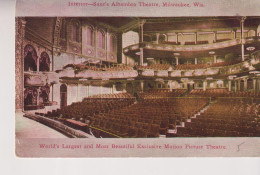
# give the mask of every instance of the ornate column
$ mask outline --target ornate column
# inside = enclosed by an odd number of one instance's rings
[[[141,20],[139,24],[139,41],[140,55],[140,60],[139,65],[141,65],[142,67],[143,63],[143,58],[144,60],[143,55],[143,26],[145,22],[145,20]]]
[[[240,20],[241,34],[241,53],[242,61],[246,60],[245,59],[244,54],[244,22],[246,18],[247,17],[242,17],[241,22]]]
[[[195,64],[198,64],[197,59],[196,57],[195,60]]]
[[[159,44],[159,37],[160,33],[156,33],[156,44]]]
[[[231,85],[231,80],[228,80],[228,88],[230,92],[232,88]]]
[[[206,91],[207,85],[207,80],[204,80],[203,83],[203,91]]]
[[[217,57],[218,56],[214,55],[214,63],[218,62],[217,61]]]
[[[198,36],[197,32],[194,33],[194,38],[195,44],[197,44],[197,40]]]
[[[255,94],[256,91],[256,79],[253,79],[253,90]]]
[[[241,91],[241,87],[240,89],[241,85],[240,87],[241,80],[238,80],[238,91]]]
[[[235,81],[235,90],[234,88],[235,92],[237,92],[237,88],[238,90],[237,85],[237,81]]]
[[[114,83],[112,86],[112,93],[115,93],[116,89],[116,85]]]
[[[123,82],[123,91],[124,93],[127,92],[126,89],[126,82]]]
[[[233,39],[236,39],[236,29],[235,29],[231,32],[233,32]]]
[[[176,58],[176,65],[179,65],[179,61],[178,57],[174,57]]]
[[[140,81],[141,92],[145,91],[144,90],[144,81]]]
[[[217,42],[217,32],[215,30],[213,34],[214,34],[214,36],[213,43]]]
[[[245,80],[244,78],[244,91],[247,91],[247,79],[248,81],[247,77]]]
[[[17,17],[15,20],[16,29],[15,38],[15,53],[16,51],[15,60],[15,94],[15,108],[16,112],[20,112],[23,111],[24,105],[24,57],[23,46],[25,33],[25,29],[26,21],[22,18]]]

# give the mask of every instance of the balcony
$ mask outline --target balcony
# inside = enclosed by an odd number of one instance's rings
[[[60,80],[55,72],[39,72],[31,71],[29,72],[24,72],[24,85],[27,86],[45,86],[47,84],[55,84]]]
[[[169,57],[173,57],[173,53],[180,53],[181,57],[195,57],[207,54],[212,50],[216,51],[216,54],[219,54],[218,51],[222,52],[226,50],[226,52],[230,52],[230,49],[232,49],[232,52],[241,52],[241,48],[239,47],[241,43],[241,39],[233,39],[229,40],[225,40],[214,43],[203,44],[199,44],[193,45],[195,44],[187,45],[179,45],[167,43],[161,43],[157,44],[152,42],[148,42],[140,43],[128,46],[123,49],[124,54],[129,55],[127,56],[137,57],[136,53],[140,52],[140,47],[143,47],[144,49],[145,56],[150,57],[156,57],[160,56]],[[242,40],[246,47],[250,45],[250,46],[254,46],[256,49],[260,49],[259,43],[260,41],[260,37],[258,36],[256,37],[249,37]]]

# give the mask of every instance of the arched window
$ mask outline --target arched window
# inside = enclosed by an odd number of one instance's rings
[[[87,40],[87,45],[92,46],[94,46],[94,32],[92,28],[91,27],[87,27],[87,37],[86,42]]]
[[[72,36],[71,34],[72,38],[72,41],[76,42],[80,42],[80,26],[78,22],[74,21],[72,23]]]
[[[67,32],[67,28],[66,23],[64,18],[62,21],[62,22],[60,34],[60,38],[65,40],[66,38]]]
[[[115,36],[111,35],[110,38],[110,43],[109,41],[110,48],[110,52],[116,52],[116,40]]]
[[[41,55],[39,62],[40,66],[39,64],[39,70],[42,71],[50,71],[50,60],[49,56],[46,52],[42,52]]]
[[[105,36],[104,32],[103,32],[99,30],[98,33],[98,47],[104,49],[105,49]]]
[[[38,59],[37,53],[33,46],[31,45],[26,45],[24,49],[24,71],[28,71],[32,70],[33,71],[37,71],[37,57]]]

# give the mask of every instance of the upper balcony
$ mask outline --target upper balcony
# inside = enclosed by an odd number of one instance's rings
[[[251,46],[255,47],[256,51],[260,49],[260,36],[256,36],[252,37],[248,37],[242,40],[238,39],[224,40],[219,42],[204,44],[200,44],[200,42],[199,41],[196,45],[193,43],[187,43],[184,45],[177,45],[176,43],[172,43],[172,44],[168,42],[164,43],[159,43],[157,44],[153,42],[145,42],[132,45],[128,46],[123,49],[124,54],[130,56],[137,59],[141,46],[144,50],[144,56],[147,57],[158,57],[163,58],[168,57],[173,57],[174,52],[175,53],[179,53],[181,59],[181,57],[186,58],[193,58],[208,55],[210,51],[214,51],[216,55],[223,55],[223,54],[232,52],[236,53],[240,53],[241,52],[241,48],[240,46],[242,42],[245,46],[245,48]]]
[[[31,71],[28,71],[24,72],[24,85],[27,86],[45,86],[47,84],[56,84],[59,80],[59,78],[56,72],[41,72]]]

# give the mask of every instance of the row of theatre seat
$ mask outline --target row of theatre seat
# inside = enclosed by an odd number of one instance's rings
[[[138,93],[138,97],[142,99],[150,99],[163,98],[178,97],[182,96],[188,91],[185,89],[174,89],[171,91],[168,89],[151,89],[149,90],[144,92],[140,92]]]
[[[214,67],[221,67],[230,65],[237,64],[241,62],[240,60],[233,60],[235,61],[226,62],[214,63],[210,65],[206,64],[180,64],[173,67],[169,64],[153,64],[146,66],[141,66],[137,65],[134,67],[123,65],[111,67],[104,67],[90,66],[83,64],[69,64],[63,67],[65,68],[69,67],[73,67],[74,69],[83,70],[102,71],[109,71],[107,72],[114,71],[128,71],[136,69],[142,69],[161,70],[185,70],[204,69]]]
[[[137,69],[145,69],[160,70],[169,70],[171,67],[171,65],[167,64],[152,64],[148,66],[140,66],[138,65],[134,67]]]
[[[134,98],[131,94],[127,93],[116,93],[114,94],[102,94],[94,95],[90,97],[86,98],[86,100],[93,99],[100,99],[98,98],[102,99],[106,99],[109,98],[113,99],[117,98],[118,99],[133,98]]]
[[[194,89],[189,92],[190,93],[185,96],[194,97],[249,97],[260,98],[260,92],[231,92],[226,88],[214,88],[212,89],[206,89],[205,91],[202,89]]]
[[[63,67],[65,68],[70,67],[74,67],[72,68],[80,70],[84,70],[87,69],[85,70],[101,71],[122,71],[133,70],[133,67],[124,65],[115,66],[111,67],[105,67],[104,65],[100,66],[97,65],[97,66],[82,64],[69,64]]]
[[[79,120],[84,121],[87,116],[92,116],[102,112],[107,112],[111,110],[115,110],[133,104],[135,100],[134,98],[124,98],[120,99],[116,98],[112,99],[110,98],[106,99],[92,98],[90,99],[85,99],[81,102],[77,102],[70,105],[62,108],[62,109],[53,110],[52,112],[49,112],[45,115],[48,117],[55,117],[53,118],[59,117],[63,118]]]
[[[120,136],[123,137],[158,137],[161,135],[168,136],[168,129],[173,129],[179,124],[189,118],[196,113],[206,105],[207,105],[210,99],[202,98],[198,98],[194,99],[188,98],[177,98],[173,99],[151,99],[147,100],[116,110],[109,111],[108,113],[101,113],[89,118],[91,122],[91,126],[93,126]]]
[[[227,96],[229,93],[230,95],[230,93],[227,88],[216,88],[212,89],[206,89],[205,91],[202,89],[194,89],[189,92],[190,93],[185,96],[194,97],[220,97]]]
[[[195,44],[195,41],[190,41],[184,42],[184,45],[190,45],[203,44],[207,44],[210,42],[206,40],[202,40],[204,41],[197,41]],[[161,44],[165,44],[176,45],[180,45],[181,43],[180,42],[168,41],[162,41]],[[217,42],[221,42],[231,40],[227,38],[228,39],[221,39],[215,41]]]
[[[172,68],[174,70],[186,70],[203,69],[215,67],[220,67],[232,65],[237,64],[241,62],[240,60],[233,60],[235,61],[225,62],[214,63],[210,65],[206,64],[182,64],[176,65],[173,67]],[[171,65],[167,64],[152,64],[148,66],[136,66],[136,69],[143,69],[160,70],[171,70],[170,67],[171,69]]]
[[[219,99],[216,103],[212,105],[203,113],[197,116],[189,122],[185,122],[185,127],[177,127],[177,136],[182,137],[246,137],[260,137],[260,100],[256,100],[254,101],[250,99]]]
[[[187,70],[202,69],[210,68],[215,67],[220,67],[232,65],[237,64],[241,62],[240,60],[233,60],[235,61],[225,62],[214,63],[210,65],[206,64],[181,64],[177,65],[172,69],[175,70]]]
[[[260,132],[259,128],[260,126],[259,99],[251,98],[217,98],[216,103],[209,104],[210,99],[206,97],[217,97],[222,91],[222,95],[226,93],[227,89],[219,89],[218,92],[213,89],[205,94],[200,94],[199,97],[178,97],[166,98],[159,94],[170,93],[165,88],[158,90],[151,90],[145,93],[154,93],[154,96],[162,96],[160,99],[152,98],[144,98],[138,102],[135,102],[135,98],[130,97],[126,94],[120,94],[121,99],[111,94],[89,98],[85,98],[82,102],[78,102],[60,109],[49,112],[44,115],[52,118],[61,117],[65,119],[70,119],[87,123],[89,126],[123,137],[143,138],[148,137],[158,137],[161,135],[168,137],[174,136],[181,137],[212,137],[217,136],[222,137],[255,136],[259,136]],[[201,112],[208,104],[209,106],[206,111]],[[173,134],[169,131],[176,131],[177,127],[177,134]],[[184,122],[186,127],[180,127]],[[195,119],[194,115],[199,113]]]

